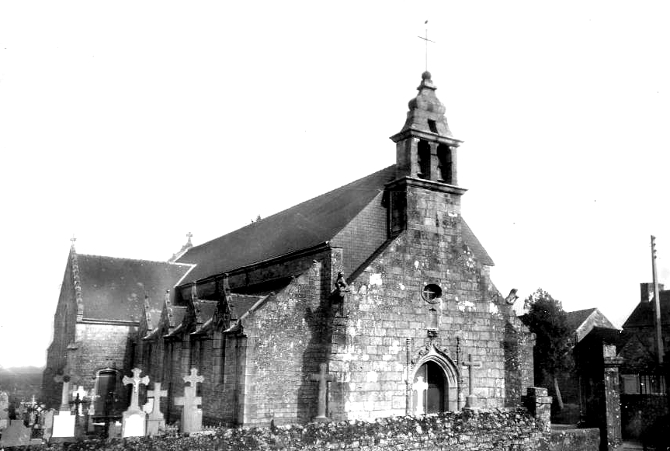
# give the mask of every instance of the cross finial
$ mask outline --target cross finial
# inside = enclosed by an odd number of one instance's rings
[[[76,238],[73,233],[73,235],[71,239],[70,238],[71,243],[71,247],[73,250],[75,246]]]
[[[428,20],[426,20],[425,23],[425,37],[419,36],[418,37],[423,40],[425,41],[425,70],[427,73],[428,69],[428,44],[429,42],[434,43],[436,42],[429,39],[428,38],[428,25],[427,27]]]
[[[193,234],[190,232],[189,231],[186,235],[186,236],[188,239],[187,245],[188,244],[192,244],[191,241],[192,236],[193,238]]]

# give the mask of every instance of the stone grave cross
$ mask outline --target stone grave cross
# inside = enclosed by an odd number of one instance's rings
[[[60,411],[69,410],[69,397],[71,376],[67,374],[57,374],[53,380],[57,383],[62,383],[62,391],[61,404],[59,409]]]
[[[425,415],[424,394],[428,388],[428,383],[424,381],[423,376],[417,376],[417,380],[412,386],[412,390],[416,391],[417,397],[415,412],[416,415]]]
[[[147,397],[153,400],[151,411],[148,417],[147,430],[147,435],[151,436],[159,434],[160,430],[165,428],[165,422],[164,417],[160,409],[160,398],[168,396],[168,390],[161,390],[161,382],[154,382],[154,390],[147,390]]]
[[[320,363],[320,373],[312,373],[309,377],[311,381],[319,381],[318,392],[318,404],[317,417],[313,420],[322,422],[329,421],[326,415],[327,391],[327,382],[332,382],[336,379],[333,375],[327,374],[327,363]]]
[[[140,377],[142,370],[137,368],[132,369],[133,377],[124,376],[122,381],[124,385],[132,384],[133,388],[131,402],[128,411],[133,410],[141,410],[139,406],[139,385],[148,385],[149,381],[149,377],[145,376],[141,378]]]
[[[204,377],[197,374],[198,370],[192,367],[190,375],[183,377],[184,381],[189,384],[184,389],[184,396],[174,398],[174,404],[178,406],[183,406],[181,426],[182,426],[182,433],[188,433],[201,431],[202,426],[202,410],[197,407],[202,403],[202,398],[197,396],[197,383],[203,383]]]
[[[67,365],[63,370],[63,374],[57,374],[54,378],[54,382],[63,383],[61,404],[58,415],[54,415],[52,435],[53,438],[70,438],[75,436],[75,425],[76,415],[71,414],[69,404],[70,384],[73,378],[69,373]]]
[[[133,378],[125,376],[122,381],[124,385],[132,385],[132,394],[131,403],[127,410],[122,413],[122,437],[144,436],[146,433],[146,413],[140,409],[138,400],[139,394],[139,389],[140,385],[148,385],[149,381],[149,376],[139,377],[142,370],[138,368],[133,368]]]
[[[153,399],[153,404],[151,412],[149,416],[149,420],[161,420],[164,418],[162,413],[160,410],[160,399],[163,397],[167,397],[169,391],[165,390],[161,390],[161,382],[154,382],[154,390],[148,390],[146,396]]]
[[[462,362],[462,365],[468,367],[469,379],[469,393],[466,399],[466,408],[474,409],[477,408],[477,398],[473,391],[474,389],[474,373],[473,368],[482,368],[482,363],[478,361],[473,361],[471,353],[468,356],[468,361]]]

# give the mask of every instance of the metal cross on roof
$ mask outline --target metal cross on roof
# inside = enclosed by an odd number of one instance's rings
[[[425,37],[419,36],[418,37],[423,40],[425,41],[425,70],[428,71],[428,44],[429,42],[434,43],[436,42],[429,39],[428,38],[428,29],[427,25],[428,21],[427,19],[425,22],[426,27],[425,32]]]

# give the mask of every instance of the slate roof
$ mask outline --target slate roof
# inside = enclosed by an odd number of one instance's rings
[[[228,300],[228,303],[231,310],[231,314],[233,319],[238,319],[245,313],[264,296],[242,295],[232,293]]]
[[[287,254],[319,245],[331,239],[346,225],[383,189],[384,185],[395,178],[395,166],[391,166],[375,173],[242,228],[203,244],[189,249],[178,261],[184,263],[194,263],[198,265],[189,276],[189,280],[197,280]]]
[[[188,276],[188,281],[195,281],[298,251],[310,248],[330,241],[384,189],[385,185],[394,180],[396,176],[396,166],[392,165],[377,172],[225,235],[190,249],[176,261],[197,265]],[[479,261],[486,265],[493,266],[492,260],[467,224],[463,220],[463,238]]]
[[[655,301],[649,302],[644,301],[639,303],[625,322],[622,328],[637,327],[654,327],[655,323]],[[665,325],[670,324],[670,290],[660,291],[661,323]]]
[[[87,319],[137,321],[144,312],[144,299],[146,294],[149,298],[151,309],[160,309],[163,301],[166,290],[173,288],[189,270],[190,266],[151,261],[118,258],[81,254],[77,254],[77,258],[83,305],[83,317]]]
[[[597,309],[595,308],[589,308],[591,309],[586,309],[568,312],[566,312],[567,322],[569,330],[573,332],[586,321],[589,316]]]
[[[596,308],[566,312],[567,325],[571,333],[576,333],[576,341],[579,342],[588,335],[596,332],[593,331],[600,331],[599,334],[604,336],[610,333],[601,331],[608,330],[613,331],[611,336],[618,336],[619,330]]]
[[[217,305],[217,301],[205,300],[200,300],[197,304],[198,314],[199,320],[203,322],[203,323],[212,318],[216,310]]]

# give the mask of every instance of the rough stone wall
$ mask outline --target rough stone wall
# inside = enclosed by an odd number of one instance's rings
[[[237,349],[238,359],[237,382],[245,384],[239,395],[243,400],[243,405],[238,404],[238,418],[243,418],[244,424],[268,424],[274,419],[276,423],[299,423],[311,420],[316,414],[317,383],[309,380],[309,375],[318,372],[319,364],[327,361],[330,341],[330,333],[327,319],[329,310],[328,297],[333,279],[333,255],[328,251],[292,263],[297,267],[309,267],[285,288],[268,299],[264,305],[243,321],[244,333],[248,338],[244,349]],[[242,351],[244,356],[245,367],[241,375]],[[234,352],[227,347],[226,356]],[[332,254],[339,254],[337,250],[332,250]]]
[[[483,363],[483,367],[474,371],[474,391],[483,407],[504,407],[506,391],[504,341],[509,309],[490,280],[488,268],[477,261],[472,251],[465,246],[461,232],[460,197],[453,194],[409,187],[407,194],[407,229],[389,244],[350,285],[351,292],[344,309],[344,326],[335,330],[330,371],[337,375],[337,382],[331,384],[330,402],[331,416],[336,419],[374,418],[405,414],[408,407],[406,379],[412,380],[416,366],[407,360],[408,350],[411,360],[419,360],[421,352],[431,340],[427,336],[430,308],[434,306],[438,317],[438,333],[432,341],[454,362],[463,361],[469,354],[475,360]],[[422,300],[421,291],[428,283],[440,285],[442,292],[441,300],[432,306]],[[467,378],[467,372],[458,366],[459,376]],[[463,384],[463,392],[467,395],[467,384]],[[409,350],[405,347],[408,338],[410,342]]]
[[[124,375],[130,375],[129,369],[133,362],[131,339],[136,327],[132,326],[84,323],[77,323],[75,345],[71,347],[73,368],[73,373],[81,379],[76,385],[83,385],[85,390],[91,390],[95,387],[96,372],[102,369],[110,367],[124,371]]]
[[[70,260],[66,267],[54,319],[54,326],[53,339],[47,351],[47,361],[43,375],[42,392],[47,405],[59,407],[61,398],[61,385],[54,382],[53,378],[67,364],[67,346],[75,340],[75,330],[77,310]]]

